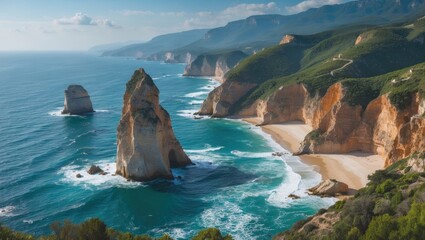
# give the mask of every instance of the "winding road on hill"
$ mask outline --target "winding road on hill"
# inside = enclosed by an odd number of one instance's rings
[[[343,70],[345,68],[354,62],[352,59],[345,59],[341,57],[342,55],[343,54],[339,54],[338,57],[334,57],[333,60],[334,61],[346,61],[348,62],[341,67],[331,71],[330,74],[333,78],[335,72]]]
[[[343,65],[343,66],[333,70],[328,73],[322,74],[315,77],[315,78],[324,77],[322,76],[332,75],[330,76],[334,77],[335,72],[343,70],[345,68],[354,62],[354,60],[350,59],[345,59],[341,57],[342,55],[343,54],[339,54],[338,57],[335,57],[331,60],[334,61],[346,61],[347,63]]]
[[[408,77],[397,80],[398,79],[392,79],[392,81],[390,81],[394,84],[399,83],[397,82],[402,82],[410,80],[413,75],[414,72],[420,70],[425,70],[425,67],[421,68],[419,68],[413,69],[413,68],[409,70],[410,76],[408,76]]]

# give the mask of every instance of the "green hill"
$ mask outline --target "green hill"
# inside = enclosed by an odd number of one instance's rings
[[[185,55],[189,53],[195,57],[206,52],[227,49],[241,50],[249,54],[274,45],[281,39],[284,34],[295,34],[299,35],[312,34],[328,30],[362,24],[369,24],[380,25],[400,22],[420,17],[425,11],[425,0],[401,0],[396,3],[392,0],[360,0],[339,4],[331,5],[310,9],[304,12],[291,15],[265,15],[251,16],[245,19],[230,22],[224,26],[215,28],[208,31],[200,30],[169,34],[157,37],[147,43],[130,45],[116,50],[105,52],[104,55],[111,56],[129,56],[145,58],[156,60],[161,60],[165,52],[171,52],[175,55],[174,59],[181,61],[185,59]]]
[[[257,87],[244,96],[235,104],[231,108],[231,113],[235,113],[240,109],[248,106],[258,99],[264,99],[282,86],[298,83],[302,83],[306,85],[311,95],[318,94],[322,97],[330,85],[340,81],[350,79],[346,84],[353,83],[355,79],[361,82],[365,82],[365,86],[378,88],[374,92],[381,94],[392,91],[394,96],[397,91],[404,92],[407,88],[411,92],[416,85],[423,80],[419,80],[422,66],[415,66],[413,77],[410,81],[400,81],[395,84],[390,83],[393,78],[403,79],[402,75],[410,70],[405,68],[425,61],[424,26],[425,18],[417,21],[396,26],[382,27],[355,27],[326,32],[313,35],[302,36],[294,35],[294,41],[287,44],[276,46],[265,50],[244,60],[234,69],[229,72],[227,81],[231,81],[257,83]],[[397,70],[401,72],[386,74]],[[355,44],[359,37],[363,38]]]

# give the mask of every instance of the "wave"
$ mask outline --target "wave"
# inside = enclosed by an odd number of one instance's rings
[[[295,201],[288,197],[289,194],[293,193],[302,197],[307,197],[306,190],[311,187],[319,183],[321,179],[321,175],[315,171],[312,167],[302,163],[299,157],[292,156],[289,151],[285,149],[280,145],[268,134],[262,131],[261,127],[253,126],[240,120],[233,120],[238,121],[244,124],[250,125],[250,130],[260,135],[275,152],[279,152],[283,154],[283,157],[271,156],[282,160],[284,164],[285,177],[280,185],[276,188],[269,192],[269,195],[266,200],[271,204],[278,207],[288,207],[288,204],[291,204]],[[256,155],[259,157],[263,157],[268,154],[273,154],[271,153],[252,153],[236,151],[232,151],[232,154],[242,157],[251,157]],[[270,158],[270,155],[266,157]]]
[[[203,104],[204,100],[193,100],[188,103],[191,105],[199,105]]]
[[[191,98],[199,98],[203,96],[204,95],[206,95],[210,92],[208,91],[199,91],[197,92],[189,93],[185,95],[184,96],[184,97]]]
[[[272,152],[245,152],[236,150],[232,150],[231,153],[236,156],[243,158],[268,158],[281,159],[281,156],[275,155],[278,154],[282,154],[282,156],[288,155],[288,153]]]
[[[63,107],[57,107],[55,110],[51,111],[50,111],[47,113],[51,116],[58,117],[83,117],[85,116],[78,115],[62,114]],[[93,114],[100,113],[108,113],[113,112],[112,110],[102,109],[95,109]]]
[[[0,217],[9,217],[16,216],[16,215],[13,211],[17,208],[13,206],[5,206],[7,207],[0,208]]]
[[[218,228],[224,232],[229,233],[237,240],[242,239],[244,240],[257,239],[251,235],[253,235],[253,231],[258,223],[259,219],[251,214],[245,212],[235,203],[227,201],[222,202],[220,201],[211,208],[207,209],[201,213],[201,218],[202,226],[214,226]]]
[[[214,85],[207,85],[205,86],[200,88],[200,89],[205,90],[212,90],[216,88],[218,86]]]
[[[92,164],[98,166],[108,174],[104,175],[91,175],[87,173],[87,169],[92,165],[87,165],[83,167],[75,165],[69,165],[61,168],[58,173],[64,176],[60,181],[71,184],[75,186],[80,186],[86,189],[91,189],[95,188],[100,189],[104,189],[114,187],[129,188],[133,188],[143,186],[143,184],[139,182],[131,182],[119,175],[115,175],[116,167],[115,162],[110,160],[103,160]],[[77,176],[79,173],[82,177],[78,178]]]
[[[211,147],[211,145],[206,145],[207,148],[203,149],[191,150],[185,150],[186,153],[203,153],[216,151],[220,150],[224,148],[223,146],[215,147]]]
[[[94,109],[95,113],[105,113],[114,112],[112,110],[102,109],[95,109],[95,111]]]
[[[199,109],[189,109],[185,110],[180,110],[176,112],[178,112],[177,115],[183,117],[193,119],[199,120],[204,119],[209,119],[212,117],[208,116],[202,116],[195,114],[198,110]]]

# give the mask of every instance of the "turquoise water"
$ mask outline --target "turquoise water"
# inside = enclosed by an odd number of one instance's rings
[[[321,177],[309,167],[300,163],[297,158],[286,154],[283,158],[271,156],[274,151],[285,152],[258,128],[236,120],[208,119],[194,120],[192,113],[196,111],[209,91],[218,85],[210,79],[181,77],[185,65],[160,63],[118,58],[104,58],[77,53],[0,53],[0,222],[15,229],[39,235],[50,233],[49,224],[54,221],[68,219],[78,223],[92,217],[99,217],[109,226],[125,231],[158,235],[166,232],[178,239],[187,239],[200,229],[207,227],[217,227],[226,233],[230,233],[237,239],[269,239],[275,234],[290,227],[294,222],[315,213],[318,209],[329,206],[334,200],[307,196],[303,190],[319,181]],[[172,181],[157,181],[147,184],[128,182],[118,176],[90,176],[84,171],[93,163],[113,173],[116,148],[116,128],[120,117],[124,88],[135,69],[143,66],[152,77],[160,90],[160,102],[172,117],[174,132],[189,156],[196,165],[172,171],[183,178]],[[70,84],[82,84],[90,94],[96,113],[86,116],[61,116],[60,112],[63,102],[63,91]],[[292,200],[285,197],[292,192],[302,195],[302,199]],[[75,177],[78,172],[85,176],[80,179]]]

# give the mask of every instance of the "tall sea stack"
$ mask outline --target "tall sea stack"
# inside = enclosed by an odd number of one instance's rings
[[[159,91],[150,76],[145,73],[144,69],[138,69],[127,83],[122,112],[122,116],[117,131],[117,146],[116,173],[121,175],[126,178],[138,181],[147,181],[159,178],[173,179],[170,167],[182,167],[192,163],[183,150],[173,131],[170,117],[167,111],[160,106],[159,101]]]
[[[65,91],[64,108],[62,112],[62,114],[80,115],[83,114],[94,112],[91,100],[89,95],[87,91],[80,85],[69,85],[67,89]]]

